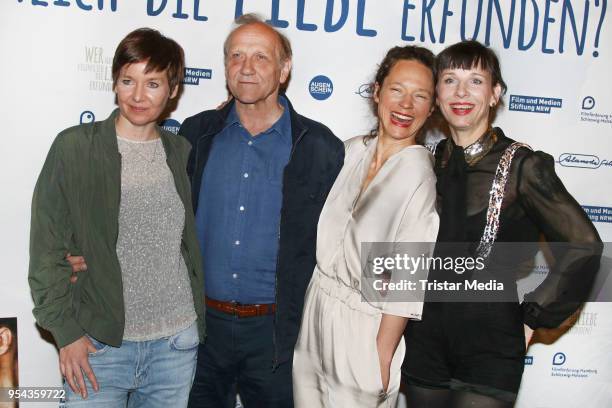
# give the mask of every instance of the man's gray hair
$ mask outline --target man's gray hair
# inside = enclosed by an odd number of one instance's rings
[[[281,61],[286,61],[292,58],[292,49],[291,44],[288,38],[274,27],[258,15],[254,13],[247,13],[237,18],[234,22],[234,26],[233,28],[224,41],[224,56],[227,60],[228,53],[229,41],[234,32],[238,29],[243,26],[254,24],[262,24],[269,27],[277,36],[280,46],[280,55]]]

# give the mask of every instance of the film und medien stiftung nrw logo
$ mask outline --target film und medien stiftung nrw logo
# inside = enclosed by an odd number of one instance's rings
[[[311,80],[309,84],[309,91],[312,97],[317,100],[324,100],[329,98],[333,92],[333,84],[331,80],[326,76],[322,75],[318,75]]]
[[[600,105],[596,110],[596,101],[594,97],[589,95],[582,98],[581,105],[581,109],[579,114],[579,118],[581,122],[588,122],[594,124],[608,126],[612,124],[612,112],[608,112],[602,111]]]
[[[509,111],[514,111],[550,114],[553,108],[562,108],[562,100],[563,99],[537,96],[517,95],[510,95]]]
[[[598,169],[601,167],[605,167],[612,168],[612,160],[600,158],[599,156],[590,154],[568,153],[562,153],[559,157],[557,162],[561,165],[565,167],[571,167],[587,169]]]
[[[592,206],[582,205],[582,207],[589,218],[593,222],[608,223],[612,223],[612,207]],[[575,328],[576,324],[572,327]]]
[[[95,116],[93,112],[89,110],[85,110],[80,114],[79,123],[80,124],[93,123],[95,120]]]
[[[183,85],[199,85],[200,79],[212,79],[212,69],[195,68],[189,67],[185,67],[184,72],[184,76]]]
[[[181,123],[174,119],[170,118],[163,121],[159,124],[162,128],[172,133],[177,134],[180,128],[181,124]]]
[[[533,365],[533,360],[534,360],[533,356],[525,356],[524,359],[524,365]]]

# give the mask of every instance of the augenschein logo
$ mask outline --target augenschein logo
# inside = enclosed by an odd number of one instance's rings
[[[177,134],[180,128],[181,124],[181,123],[174,119],[170,118],[159,123],[159,126],[168,131],[172,133]]]
[[[321,75],[316,76],[310,81],[308,89],[311,96],[315,99],[320,101],[328,99],[332,95],[333,91],[333,84],[330,78],[326,77],[328,76]]]
[[[589,169],[597,169],[601,167],[612,167],[612,160],[606,159],[602,159],[596,155],[585,154],[571,153],[563,153],[559,156],[558,163],[565,167],[571,167]]]
[[[200,79],[212,79],[212,69],[195,68],[189,67],[185,67],[184,72],[184,78],[182,83],[185,85],[199,85]]]

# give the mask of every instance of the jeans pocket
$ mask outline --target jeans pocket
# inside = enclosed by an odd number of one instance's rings
[[[86,335],[97,351],[93,352],[89,352],[88,355],[91,359],[91,357],[96,357],[106,353],[110,348],[110,346],[99,341],[88,335]]]
[[[172,350],[183,351],[187,351],[192,350],[198,347],[199,343],[199,339],[197,325],[195,322],[187,328],[177,333],[169,338],[169,345]]]

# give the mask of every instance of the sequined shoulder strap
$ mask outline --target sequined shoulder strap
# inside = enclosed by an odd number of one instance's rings
[[[445,138],[442,138],[430,143],[427,143],[423,146],[426,148],[433,154],[435,155],[435,154],[437,147],[442,140],[445,140]]]
[[[513,142],[503,153],[497,167],[490,192],[486,223],[485,228],[476,252],[477,256],[487,259],[490,253],[498,232],[500,212],[504,197],[510,169],[512,161],[516,152],[521,146],[532,150],[530,146],[526,144],[518,142]]]

